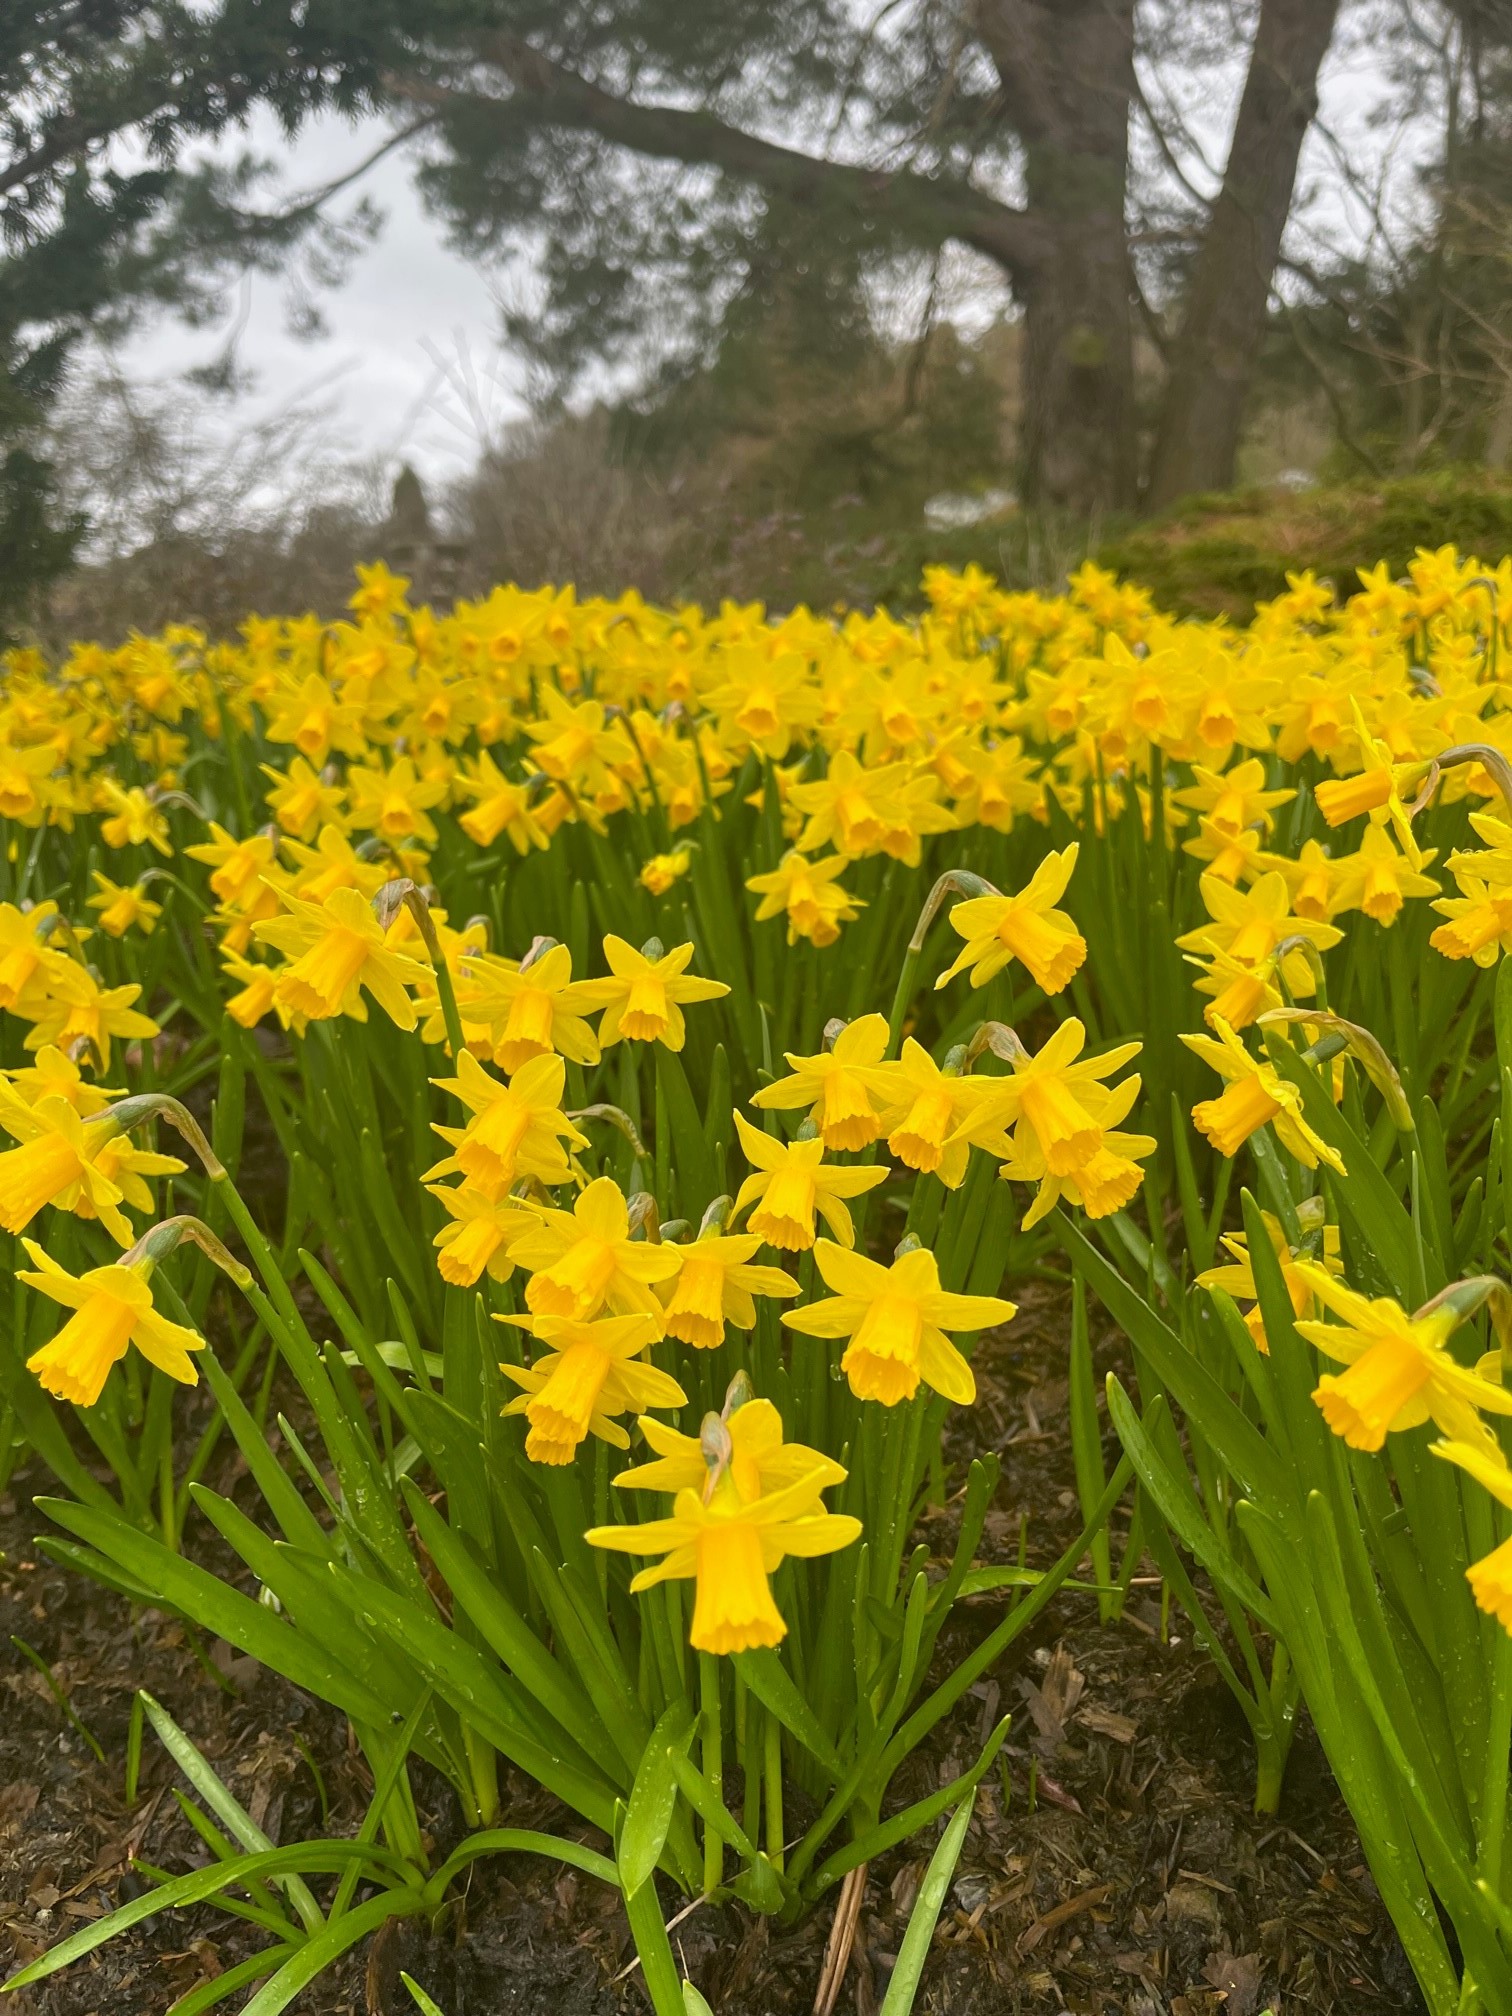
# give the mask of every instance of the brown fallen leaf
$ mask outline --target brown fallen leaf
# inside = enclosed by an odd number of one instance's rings
[[[1020,1935],[1016,1950],[1021,1957],[1033,1950],[1048,1934],[1075,1917],[1103,1902],[1112,1892],[1113,1884],[1107,1883],[1095,1887],[1066,1900],[1038,1918]]]
[[[31,1814],[39,1803],[40,1791],[36,1784],[27,1782],[13,1782],[0,1788],[0,1837],[16,1830]]]
[[[1209,1955],[1203,1969],[1203,1979],[1224,1997],[1224,2016],[1255,2016],[1261,1997],[1261,1962],[1258,1954],[1253,1953],[1237,1956],[1225,1949]]]
[[[1078,1724],[1089,1731],[1125,1745],[1131,1744],[1137,1736],[1137,1724],[1128,1716],[1090,1702],[1075,1716]]]

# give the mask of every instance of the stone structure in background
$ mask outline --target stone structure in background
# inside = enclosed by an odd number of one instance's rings
[[[457,593],[468,551],[468,543],[444,537],[435,530],[421,479],[407,462],[395,478],[389,516],[374,536],[374,551],[393,571],[411,578],[411,600],[442,608],[449,607]]]

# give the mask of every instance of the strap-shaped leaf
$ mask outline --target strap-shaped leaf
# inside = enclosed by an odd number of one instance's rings
[[[649,1879],[663,1853],[676,1803],[677,1789],[674,1755],[685,1751],[693,1732],[692,1706],[683,1698],[666,1709],[657,1723],[646,1746],[632,1788],[617,1854],[620,1880],[626,1894],[633,1894]]]
[[[913,1907],[879,2016],[910,2016],[941,1910],[946,1899],[975,1807],[975,1787],[962,1800],[933,1853]]]

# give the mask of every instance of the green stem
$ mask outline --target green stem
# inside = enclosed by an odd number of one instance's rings
[[[1501,1897],[1508,1798],[1509,1755],[1512,1751],[1512,1636],[1497,1626],[1490,1664],[1491,1698],[1481,1802],[1481,1834],[1478,1859],[1480,1877],[1497,1897]]]
[[[784,1826],[782,1772],[782,1732],[777,1717],[769,1713],[764,1718],[764,1760],[766,1787],[766,1825],[768,1857],[779,1874],[784,1868]]]
[[[723,1800],[722,1735],[719,1662],[714,1655],[700,1651],[699,1658],[702,1723],[702,1768],[710,1796],[722,1806]],[[723,1879],[723,1845],[719,1835],[706,1820],[704,1830],[704,1896],[711,1896],[720,1889]]]

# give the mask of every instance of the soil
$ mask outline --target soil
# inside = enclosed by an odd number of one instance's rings
[[[985,1780],[916,2007],[925,2016],[1264,2016],[1264,2011],[1409,2016],[1423,2006],[1310,1727],[1299,1730],[1278,1817],[1253,1815],[1253,1756],[1243,1719],[1175,1613],[1165,1638],[1154,1573],[1140,1579],[1122,1621],[1101,1626],[1092,1596],[1064,1592],[899,1777],[900,1804],[965,1769],[1004,1710],[1014,1716],[1003,1772]],[[46,1524],[29,1501],[49,1480],[22,1470],[0,1510],[0,1974],[141,1891],[131,1858],[181,1872],[207,1858],[174,1798],[175,1772],[149,1733],[136,1806],[124,1803],[123,1773],[132,1690],[144,1685],[185,1728],[274,1841],[355,1830],[372,1786],[339,1716],[166,1615],[132,1606],[40,1556],[31,1537]],[[645,2009],[619,1901],[603,1885],[503,1857],[477,1866],[466,1896],[438,1929],[406,1924],[383,1931],[289,2005],[306,2016],[408,2016],[414,2007],[400,1972],[413,1974],[447,2016],[619,2016]],[[996,1448],[1004,1472],[981,1558],[1015,1560],[1023,1518],[1031,1565],[1051,1562],[1079,1530],[1066,1407],[1066,1298],[1055,1284],[1031,1285],[1012,1330],[984,1340],[976,1357],[979,1405],[957,1417],[948,1454],[958,1470],[974,1449]],[[55,1979],[8,1999],[13,2016],[150,2016],[255,1949],[258,1932],[200,1909],[146,1922]],[[836,1907],[830,1897],[795,1931],[735,1908],[693,1907],[672,1934],[687,1970],[720,2016],[808,2016]],[[874,2016],[933,1840],[899,1850],[870,1868],[839,2011]],[[540,1790],[516,1780],[507,1790],[510,1823],[584,1834]],[[460,1831],[450,1793],[417,1771],[416,1799],[430,1832],[444,1844]],[[1003,1614],[997,1595],[962,1605],[955,1656]],[[948,1506],[923,1525],[933,1552],[949,1553],[954,1516]],[[1098,1366],[1131,1378],[1115,1334],[1097,1339]],[[235,1488],[236,1457],[225,1450],[217,1488]],[[200,1526],[185,1544],[209,1557],[210,1538]],[[31,1647],[50,1679],[11,1643]]]

